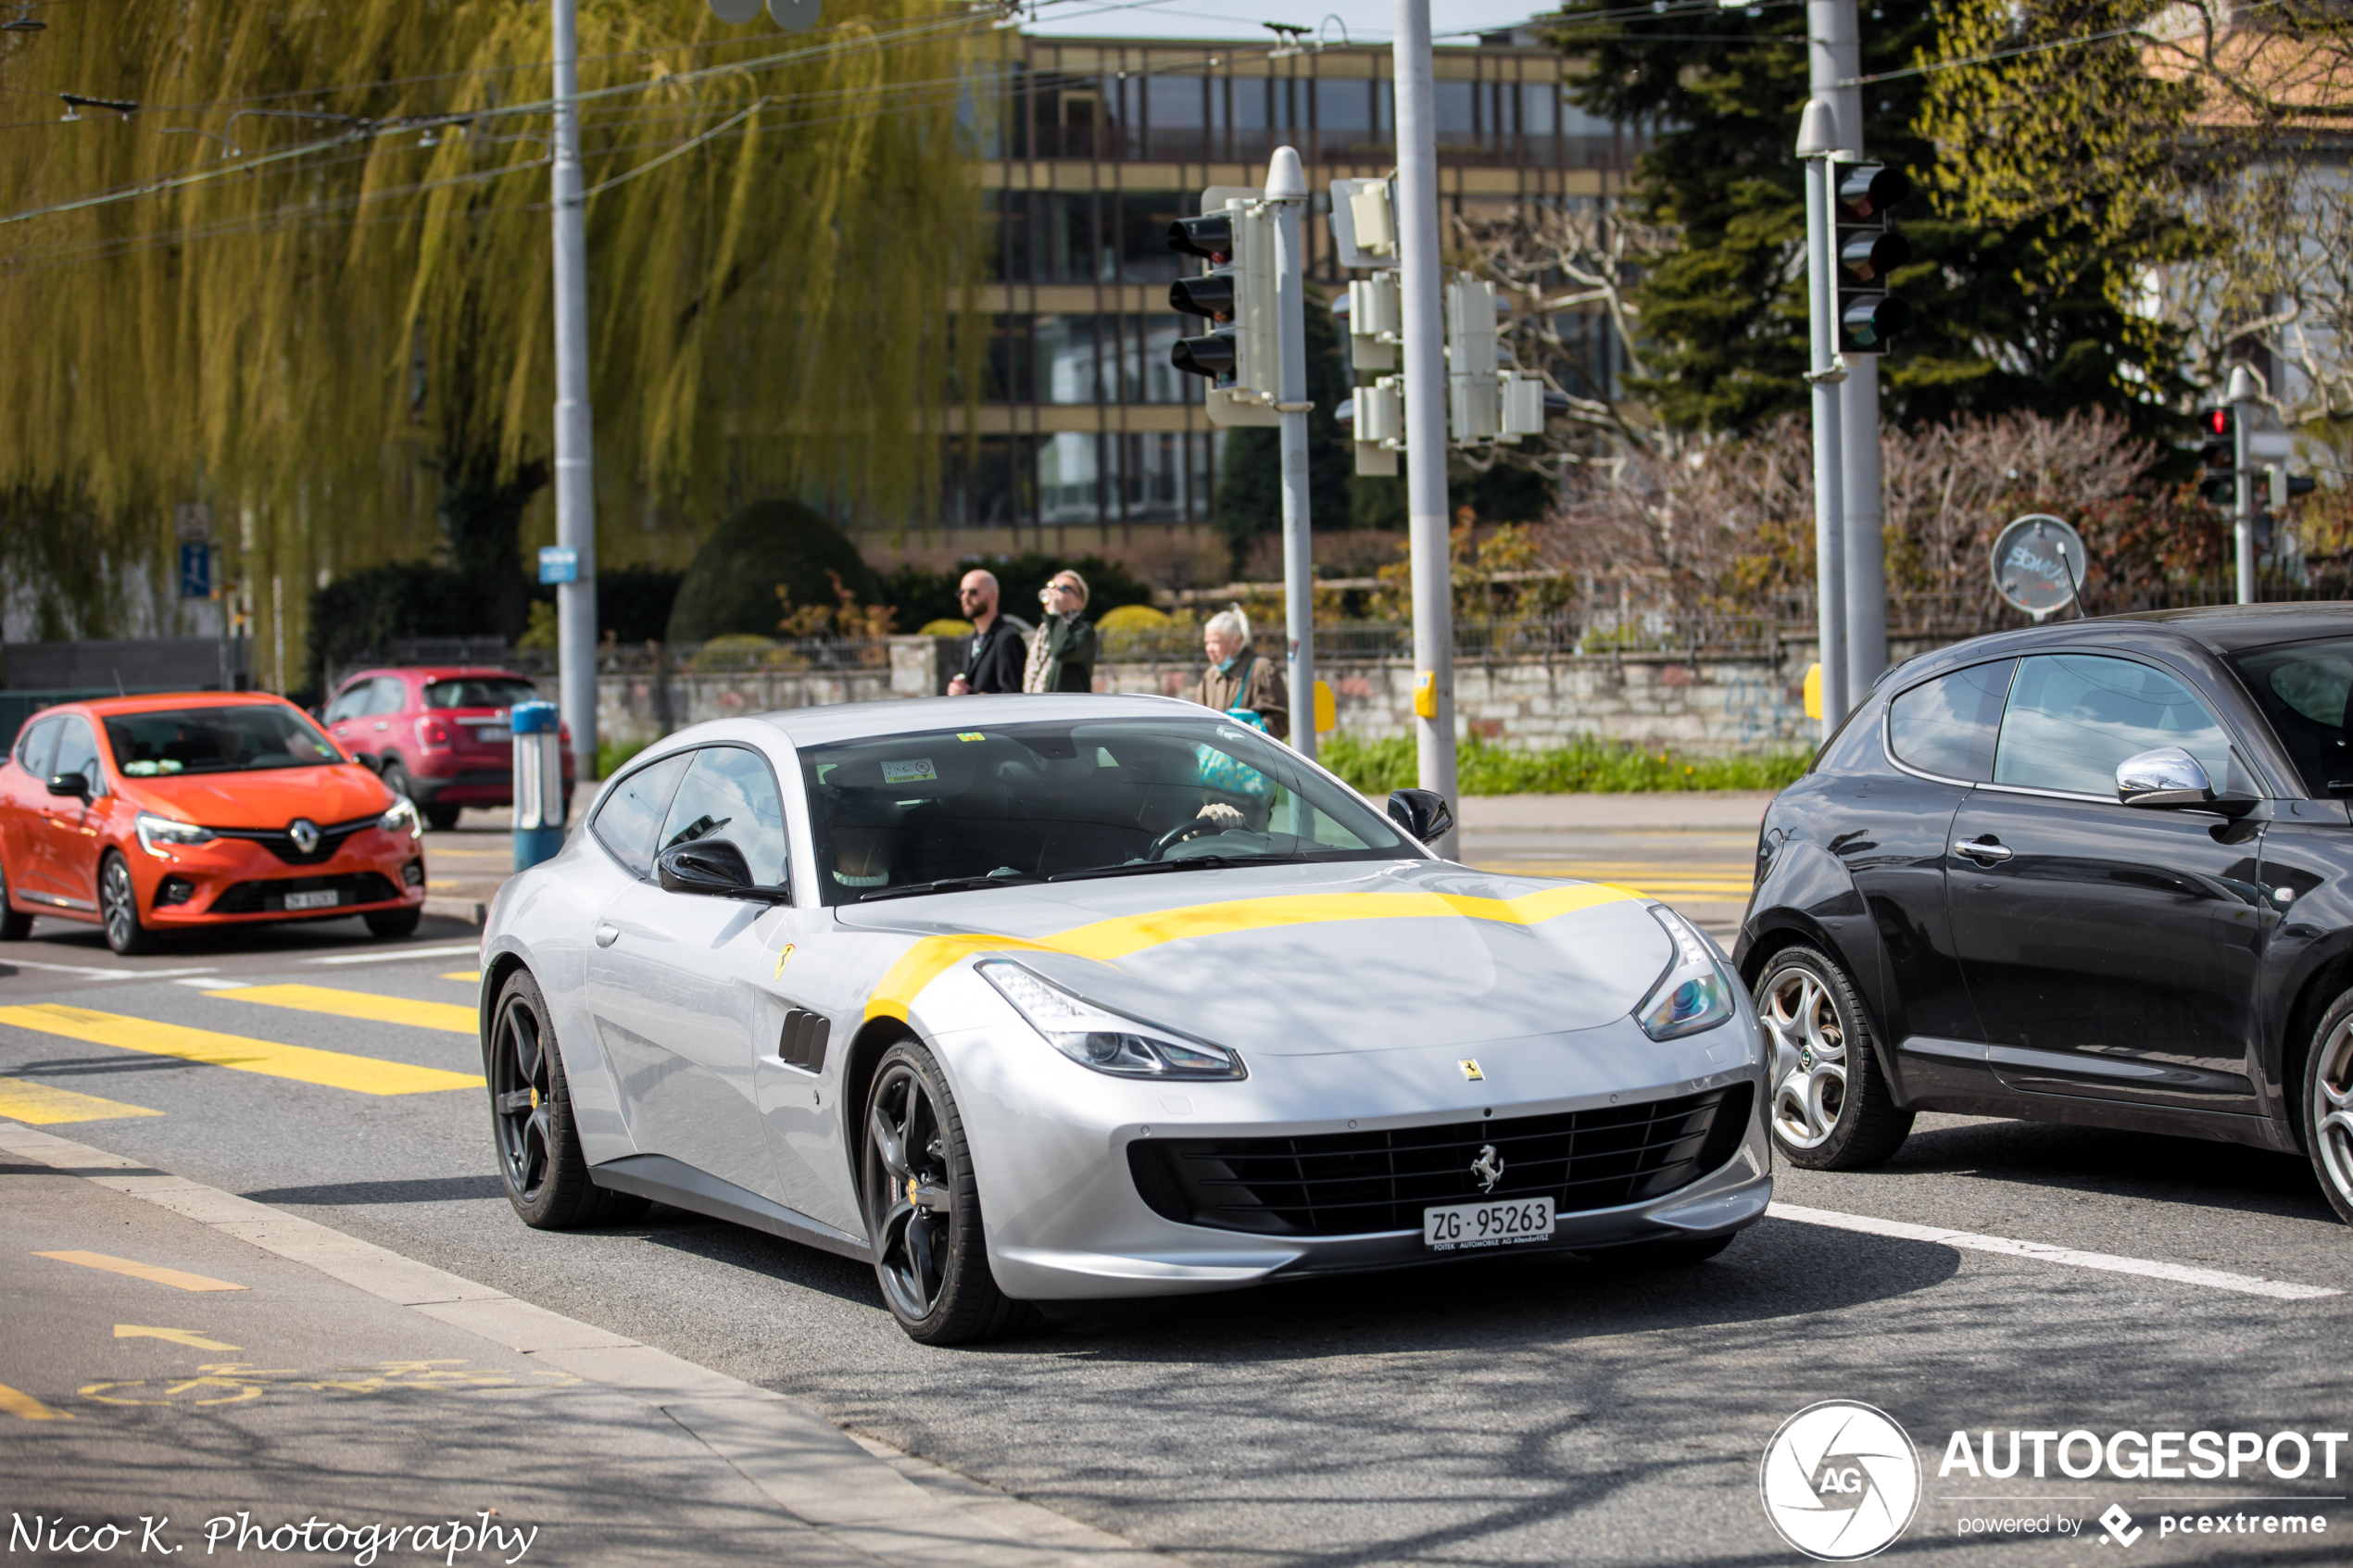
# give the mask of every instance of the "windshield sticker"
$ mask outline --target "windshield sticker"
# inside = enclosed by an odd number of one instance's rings
[[[176,760],[143,760],[125,763],[121,771],[133,776],[151,776],[158,774],[173,774],[181,771],[183,765]]]
[[[937,775],[931,759],[922,759],[881,761],[884,783],[895,784],[937,782]]]
[[[983,733],[974,732],[972,733],[958,733],[956,738],[961,742],[980,742],[986,740]]]

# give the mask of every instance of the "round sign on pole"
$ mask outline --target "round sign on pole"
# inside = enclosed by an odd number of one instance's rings
[[[762,10],[762,0],[709,0],[711,9],[720,20],[732,25],[740,25],[755,19]]]
[[[2078,598],[2089,558],[2080,533],[2064,520],[2045,514],[2028,514],[2016,519],[2004,529],[1994,545],[1991,565],[1994,586],[2005,601],[2040,621]]]
[[[799,32],[814,27],[820,19],[821,0],[766,0],[768,12],[776,26],[788,32]]]

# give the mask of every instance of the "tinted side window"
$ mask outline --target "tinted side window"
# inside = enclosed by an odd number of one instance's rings
[[[407,705],[407,691],[405,683],[397,676],[379,676],[373,682],[366,712],[371,717],[399,713]]]
[[[672,795],[694,754],[689,752],[666,758],[622,779],[591,822],[595,834],[603,846],[635,874],[643,878],[650,873],[658,832]]]
[[[2163,746],[2181,746],[2198,759],[2219,790],[2245,776],[2234,772],[2227,734],[2200,701],[2180,682],[2155,668],[2126,659],[2073,654],[2032,657],[2021,660],[2003,721],[1993,774],[1996,783],[2113,797],[2116,766],[2137,753]]]
[[[57,755],[51,768],[52,774],[80,773],[87,780],[94,793],[104,793],[104,778],[99,764],[94,733],[85,720],[69,716],[63,720],[59,728]]]
[[[666,815],[659,843],[660,848],[704,839],[731,841],[744,853],[756,884],[766,887],[787,884],[786,852],[781,797],[772,771],[761,757],[743,747],[722,746],[698,750]]]
[[[1919,771],[1949,779],[1976,783],[1992,779],[2004,705],[2017,660],[2005,659],[1952,672],[1902,693],[1891,703],[1888,731],[1889,746],[1896,760]]]
[[[62,720],[54,718],[41,721],[31,725],[19,744],[17,754],[19,765],[35,777],[45,781],[55,772],[52,766]]]

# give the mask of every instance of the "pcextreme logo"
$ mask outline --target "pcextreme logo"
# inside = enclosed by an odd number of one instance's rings
[[[1922,1474],[1916,1449],[1902,1427],[1881,1410],[1857,1402],[1830,1399],[1806,1408],[1784,1423],[1767,1446],[1760,1471],[1760,1491],[1767,1517],[1789,1546],[1816,1560],[1846,1562],[1872,1556],[1895,1540],[1911,1522],[1922,1495]]]

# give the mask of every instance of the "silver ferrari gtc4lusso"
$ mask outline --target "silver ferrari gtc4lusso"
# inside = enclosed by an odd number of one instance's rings
[[[654,1199],[873,1262],[889,1308],[915,1339],[942,1344],[1001,1336],[1034,1317],[1033,1302],[1220,1290],[1281,1278],[1458,1260],[1508,1248],[1619,1251],[1666,1264],[1708,1258],[1763,1212],[1770,1192],[1764,1035],[1726,957],[1700,932],[1655,902],[1609,885],[1478,872],[1423,847],[1451,825],[1440,797],[1401,790],[1386,813],[1256,728],[1174,699],[1076,695],[949,698],[814,708],[703,723],[659,743],[607,784],[562,854],[504,884],[483,939],[482,1033],[501,1176],[522,1219],[545,1229],[609,1222]]]

